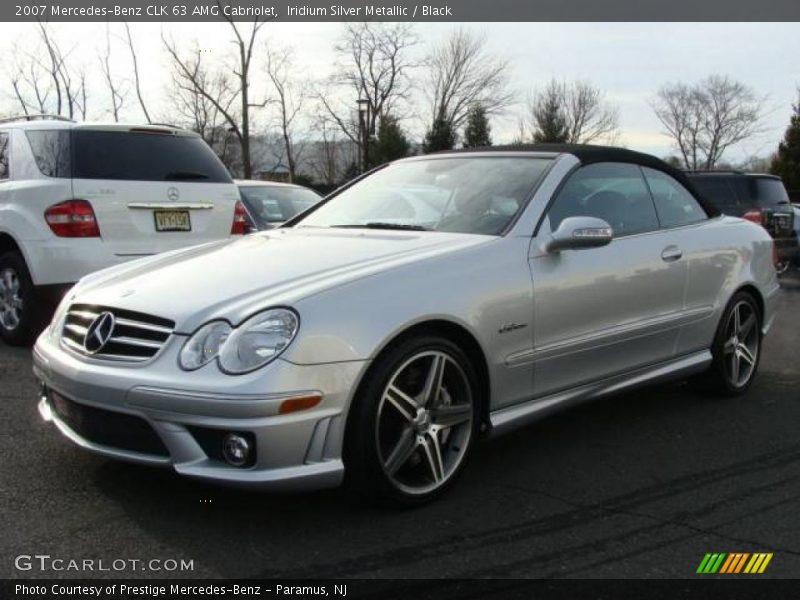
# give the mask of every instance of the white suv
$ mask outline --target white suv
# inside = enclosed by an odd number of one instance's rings
[[[204,141],[196,134],[169,126],[89,125],[53,117],[31,116],[0,121],[0,335],[8,344],[27,344],[38,331],[61,293],[84,275],[124,261],[244,233],[247,217],[229,173]]]

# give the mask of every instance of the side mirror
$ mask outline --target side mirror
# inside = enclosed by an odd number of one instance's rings
[[[549,253],[555,253],[563,250],[591,248],[608,245],[613,240],[613,231],[610,225],[602,219],[591,217],[578,216],[565,218],[556,230],[545,243],[545,250]]]

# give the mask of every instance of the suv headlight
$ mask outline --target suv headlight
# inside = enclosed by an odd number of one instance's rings
[[[258,313],[234,329],[224,321],[211,322],[202,327],[185,343],[180,355],[180,366],[187,370],[194,370],[217,358],[222,371],[231,374],[243,374],[262,367],[279,356],[295,337],[299,324],[298,316],[290,309],[277,308]]]

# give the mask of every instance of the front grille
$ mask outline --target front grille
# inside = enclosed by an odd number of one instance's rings
[[[143,362],[155,356],[164,345],[174,330],[175,322],[165,319],[132,311],[87,304],[73,304],[68,308],[62,332],[62,343],[70,349],[78,353],[103,359],[132,362]],[[113,314],[113,326],[109,332],[104,331],[105,343],[101,344],[94,340],[87,344],[87,336],[93,325],[105,313]]]
[[[65,424],[77,434],[88,441],[101,445],[150,455],[169,456],[167,448],[146,420],[135,416],[101,409],[81,404],[50,390],[49,396],[52,409]]]

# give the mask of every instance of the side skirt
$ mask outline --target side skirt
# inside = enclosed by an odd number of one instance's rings
[[[492,412],[490,416],[491,429],[489,433],[491,437],[506,433],[535,421],[555,411],[597,398],[614,394],[644,385],[675,379],[704,371],[712,363],[712,355],[708,349],[667,362],[650,366],[627,373],[604,379],[588,384]]]

